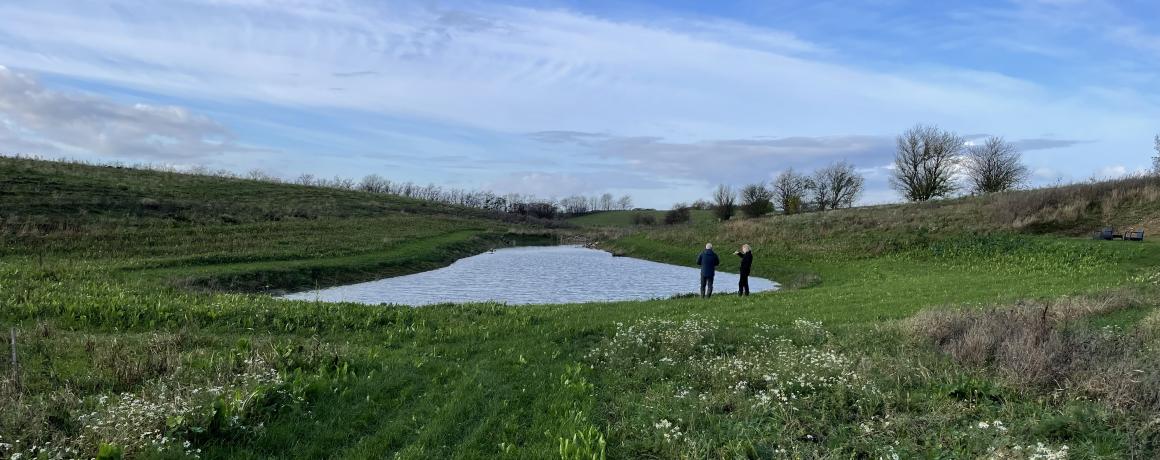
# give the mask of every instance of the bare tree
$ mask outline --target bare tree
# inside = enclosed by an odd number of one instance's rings
[[[315,178],[312,174],[306,173],[302,173],[294,181],[296,184],[309,186],[315,184]]]
[[[732,217],[735,212],[736,204],[736,196],[732,189],[726,185],[720,184],[713,195],[714,207],[714,214],[721,220],[727,220]]]
[[[977,194],[985,194],[1011,190],[1026,182],[1030,174],[1029,170],[1021,161],[1021,155],[1017,148],[1000,137],[990,137],[980,144],[970,146],[967,150],[965,165],[965,170],[973,192]]]
[[[260,169],[252,169],[246,173],[246,178],[251,180],[269,182],[278,182],[277,178],[271,175]]]
[[[559,200],[564,212],[573,215],[585,213],[589,211],[589,203],[588,199],[582,196],[576,195]]]
[[[772,185],[774,195],[773,199],[784,214],[792,214],[801,213],[809,182],[808,178],[796,172],[791,168],[780,173],[774,181]]]
[[[856,170],[853,165],[845,161],[841,161],[816,171],[808,183],[813,193],[813,201],[818,210],[823,211],[830,209],[838,209],[852,206],[862,192],[864,185],[864,179]]]
[[[389,182],[377,174],[371,174],[364,177],[360,182],[358,186],[359,189],[367,192],[376,193],[387,193]]]
[[[600,207],[599,209],[603,211],[608,211],[613,210],[614,203],[614,199],[612,194],[608,193],[603,193],[599,199]]]
[[[355,187],[355,183],[353,179],[342,177],[337,175],[329,182],[329,186],[333,188],[345,190],[353,190]]]
[[[944,197],[954,192],[957,188],[954,178],[956,167],[960,160],[964,143],[962,138],[952,132],[940,130],[937,126],[917,125],[898,137],[893,176],[890,181],[891,185],[910,201],[925,201],[935,198]]]
[[[623,210],[629,210],[633,208],[633,202],[631,196],[625,195],[618,199],[617,204],[618,209]]]
[[[742,188],[740,193],[741,203],[740,207],[743,213],[748,217],[760,217],[773,211],[772,192],[766,187],[764,183],[748,184]]]
[[[1154,138],[1154,150],[1156,153],[1152,160],[1153,164],[1152,169],[1153,174],[1160,176],[1160,134],[1156,134]]]
[[[204,176],[206,175],[210,175],[211,170],[207,166],[201,165],[195,165],[190,167],[186,171],[186,173],[192,175],[200,175]]]

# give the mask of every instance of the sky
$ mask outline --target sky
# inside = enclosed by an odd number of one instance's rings
[[[1000,135],[1020,148],[1032,173],[1032,186],[1136,174],[1150,166],[1152,138],[1160,129],[1160,2],[1145,0],[1000,0],[969,2],[784,0],[615,2],[602,0],[452,1],[293,0],[37,1],[0,0],[0,154],[249,171],[255,169],[289,179],[301,173],[356,178],[375,173],[393,180],[550,197],[599,193],[631,194],[638,206],[662,208],[708,196],[717,183],[739,185],[769,180],[788,168],[806,172],[839,160],[850,161],[867,179],[863,205],[901,200],[887,185],[897,135],[918,123],[933,124],[971,139]]]

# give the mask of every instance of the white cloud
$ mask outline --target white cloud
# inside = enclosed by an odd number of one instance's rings
[[[1111,165],[1101,168],[1093,177],[1097,179],[1114,179],[1132,176],[1138,176],[1147,174],[1149,170],[1143,167],[1132,168],[1119,164]]]
[[[121,104],[102,97],[50,90],[28,75],[0,66],[0,148],[10,153],[57,154],[67,155],[93,153],[155,159],[200,158],[242,148],[233,144],[229,130],[207,117],[193,113],[181,107],[140,104]]]
[[[1096,177],[1102,179],[1110,179],[1119,178],[1127,175],[1129,172],[1128,168],[1122,165],[1110,165],[1101,169],[1097,172]]]
[[[350,108],[397,116],[424,118],[506,132],[567,129],[688,140],[783,135],[823,136],[852,131],[835,127],[855,125],[860,132],[887,133],[921,120],[978,131],[1010,129],[1014,120],[1026,135],[1052,128],[1080,127],[1095,119],[1123,121],[1140,115],[1119,112],[1095,98],[1056,98],[1034,83],[988,71],[931,67],[902,69],[906,76],[835,63],[841,56],[789,33],[718,20],[640,23],[609,20],[568,11],[480,5],[467,9],[442,10],[411,3],[327,2],[171,2],[130,5],[115,1],[105,7],[47,2],[0,5],[8,39],[0,41],[0,60],[40,71],[190,97],[264,102],[295,107]]]

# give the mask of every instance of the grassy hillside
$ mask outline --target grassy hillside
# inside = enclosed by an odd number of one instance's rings
[[[186,174],[0,157],[0,256],[34,256],[58,255],[100,261],[122,277],[238,291],[303,289],[424,271],[497,246],[550,241],[535,228],[508,224],[483,211],[406,198],[355,191]]]
[[[663,224],[666,211],[652,210],[643,210],[639,211],[599,211],[568,219],[569,223],[580,226],[595,227],[630,227],[636,225],[634,218],[638,215],[645,215],[653,217],[658,224]],[[710,210],[690,210],[691,218],[693,223],[704,223],[717,221]]]
[[[352,211],[320,206],[318,218],[288,216],[277,220],[177,219],[144,211],[106,213],[80,193],[56,205],[30,192],[4,194],[4,219],[48,224],[6,226],[0,272],[0,326],[16,331],[18,367],[0,359],[0,456],[36,455],[190,458],[1035,458],[1154,458],[1159,453],[1160,335],[1160,245],[1073,238],[1105,222],[1124,225],[1156,221],[1155,181],[1130,181],[923,205],[869,208],[798,216],[627,230],[607,247],[645,258],[689,265],[705,240],[722,248],[727,271],[737,265],[726,249],[746,241],[756,248],[755,274],[785,282],[787,290],[748,297],[512,307],[488,304],[403,308],[277,300],[252,291],[254,287],[322,284],[434,265],[443,257],[536,231],[442,211]],[[36,181],[7,168],[0,181],[30,184],[46,179],[67,190],[86,178],[34,164],[44,175]],[[310,199],[306,188],[260,184],[287,196],[239,216]],[[166,180],[158,178],[151,199],[204,204],[209,193],[195,190],[159,197]],[[101,170],[108,184],[143,173]],[[235,182],[179,177],[226,189]],[[340,194],[353,202],[391,199]]]
[[[0,157],[0,207],[6,214],[5,228],[47,229],[72,225],[90,227],[95,224],[112,223],[135,226],[146,225],[213,225],[333,217],[377,217],[390,213],[484,216],[482,211],[393,196],[338,189],[130,168]]]

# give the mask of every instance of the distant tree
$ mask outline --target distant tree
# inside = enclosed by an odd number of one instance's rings
[[[559,200],[563,212],[574,215],[586,213],[590,210],[588,199],[582,196],[576,195]]]
[[[713,204],[709,201],[704,199],[697,199],[689,206],[693,209],[704,210],[710,210],[713,208]]]
[[[957,188],[954,178],[956,168],[960,161],[964,145],[963,139],[954,133],[941,130],[935,126],[917,125],[898,137],[894,169],[889,183],[908,200],[919,202],[947,196],[954,192]]]
[[[389,184],[387,180],[377,174],[369,174],[361,180],[358,186],[359,190],[374,193],[384,193],[388,192]]]
[[[211,170],[207,167],[203,165],[194,165],[187,169],[186,173],[192,175],[200,175],[205,176],[211,174]],[[119,165],[115,167],[123,167]]]
[[[967,178],[974,194],[986,194],[1011,190],[1026,182],[1030,175],[1030,171],[1021,161],[1021,155],[1017,148],[1000,137],[990,137],[980,144],[970,146],[967,150],[964,165]]]
[[[667,225],[674,225],[689,222],[691,219],[691,215],[690,208],[686,206],[678,206],[667,212],[664,217],[664,223]]]
[[[246,173],[246,178],[252,180],[258,181],[273,182],[277,182],[276,178],[263,171],[260,169],[252,169]]]
[[[720,184],[714,193],[713,198],[714,205],[713,210],[716,217],[721,220],[728,220],[734,215],[736,206],[736,194],[728,185]]]
[[[616,205],[618,209],[623,210],[629,210],[633,208],[633,202],[631,196],[625,195],[618,199]]]
[[[742,188],[740,193],[741,209],[744,214],[748,217],[760,217],[773,211],[772,192],[766,187],[764,183],[748,184]]]
[[[525,207],[526,211],[526,214],[532,217],[544,219],[552,219],[556,216],[558,209],[554,203],[543,201],[539,202],[527,203]]]
[[[791,168],[780,173],[774,181],[772,185],[773,193],[773,198],[783,214],[796,214],[801,212],[808,190],[809,180],[806,176],[797,173]]]
[[[314,185],[315,181],[315,177],[311,174],[307,173],[303,173],[298,176],[294,181],[296,184],[309,186]]]
[[[354,180],[349,178],[338,176],[336,175],[328,184],[330,187],[345,190],[352,190],[355,188],[355,184]]]
[[[864,179],[856,170],[853,165],[845,161],[840,161],[827,167],[817,170],[808,182],[810,189],[813,193],[813,203],[820,212],[829,209],[838,209],[852,206],[862,192],[864,184]]]
[[[1156,134],[1154,138],[1154,150],[1156,154],[1153,158],[1153,162],[1152,171],[1154,175],[1160,175],[1160,134]]]
[[[605,193],[600,196],[599,201],[600,205],[599,209],[603,211],[608,211],[613,210],[614,204],[614,199],[612,194],[608,193]]]

